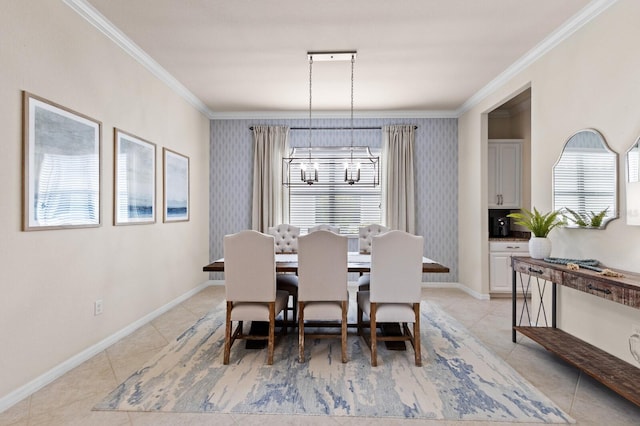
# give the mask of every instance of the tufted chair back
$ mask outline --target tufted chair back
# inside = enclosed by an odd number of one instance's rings
[[[359,228],[359,252],[362,254],[370,254],[372,245],[372,238],[377,235],[382,234],[390,230],[386,227],[378,224],[370,224],[372,225],[364,226]]]
[[[326,224],[320,224],[309,228],[308,232],[311,233],[316,231],[323,230],[329,231],[338,234],[340,234],[340,228],[338,227]]]
[[[300,228],[287,224],[281,224],[274,227],[269,227],[268,232],[275,237],[275,253],[297,253],[298,249],[298,238],[300,234]]]

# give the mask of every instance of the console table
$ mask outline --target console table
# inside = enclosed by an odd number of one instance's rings
[[[623,271],[624,277],[609,277],[587,269],[571,270],[564,265],[558,265],[527,257],[512,257],[512,341],[516,343],[516,332],[521,333],[632,402],[640,406],[640,369],[556,327],[557,295],[557,286],[561,285],[640,310],[640,274]],[[531,302],[525,298],[519,314],[517,310],[517,293],[525,293],[529,290],[536,291],[540,299],[536,318],[532,318]],[[550,282],[551,302],[550,312],[544,302],[545,291],[549,291]],[[551,325],[547,321],[547,313],[551,314]]]

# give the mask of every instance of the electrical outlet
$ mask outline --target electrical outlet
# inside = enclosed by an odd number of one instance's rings
[[[99,315],[103,313],[103,300],[101,299],[94,301],[94,314],[95,316]]]
[[[631,333],[632,335],[635,334],[639,336],[640,336],[640,324],[636,323],[631,325]]]

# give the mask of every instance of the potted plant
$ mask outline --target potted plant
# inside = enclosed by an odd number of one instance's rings
[[[555,210],[542,214],[534,207],[533,212],[523,208],[522,207],[521,212],[508,214],[508,217],[515,219],[515,224],[522,226],[531,231],[532,235],[529,244],[529,252],[531,257],[537,259],[542,259],[549,256],[551,252],[551,242],[548,238],[548,235],[551,230],[566,223],[564,217],[559,210]]]

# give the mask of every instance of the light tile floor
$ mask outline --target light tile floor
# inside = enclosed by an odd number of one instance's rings
[[[343,425],[347,426],[413,424],[446,425],[485,425],[489,423],[444,421],[406,420],[383,418],[364,418],[258,415],[143,413],[107,412],[91,411],[93,406],[180,333],[224,299],[224,287],[212,285],[133,333],[29,397],[0,414],[0,425],[155,425],[279,425]],[[560,360],[535,343],[521,336],[518,344],[511,343],[511,299],[496,299],[489,301],[479,301],[459,290],[451,289],[424,289],[423,298],[435,301],[479,338],[490,348],[576,420],[579,425],[640,425],[640,408],[632,404]]]

